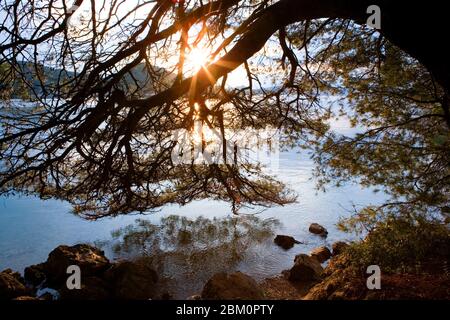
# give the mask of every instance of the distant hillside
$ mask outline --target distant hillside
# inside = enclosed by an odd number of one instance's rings
[[[18,67],[25,78],[27,83],[31,84],[31,89],[26,86],[21,79],[3,79],[8,67],[4,64],[0,66],[0,98],[5,98],[5,96],[16,99],[33,97],[35,91],[37,95],[42,94],[42,89],[41,80],[47,90],[51,91],[53,87],[55,87],[59,79],[61,83],[73,77],[73,73],[60,69],[53,68],[45,66],[39,66],[37,73],[33,63],[21,62]],[[144,64],[140,64],[132,69],[130,73],[126,74],[122,80],[118,85],[122,90],[132,92],[139,86],[139,94],[146,95],[154,91],[151,78]],[[163,68],[158,67],[154,67],[154,71],[159,79],[164,79],[160,85],[165,86],[170,86],[175,79],[175,75],[167,71]]]
[[[159,67],[152,66],[152,73],[154,73],[158,79],[158,88],[154,88],[153,82],[148,72],[145,64],[142,63],[132,69],[131,72],[126,74],[121,84],[121,88],[125,91],[132,91],[136,88],[136,84],[141,88],[140,93],[144,95],[150,94],[156,90],[160,90],[160,87],[164,87],[166,88],[171,86],[176,77],[176,75],[167,71],[166,69]]]

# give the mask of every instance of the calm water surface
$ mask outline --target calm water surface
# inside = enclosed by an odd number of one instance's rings
[[[280,155],[279,178],[292,187],[299,195],[297,203],[281,207],[276,207],[251,215],[244,214],[232,219],[228,204],[209,200],[197,201],[184,207],[166,206],[158,213],[150,215],[132,215],[115,217],[92,222],[83,220],[71,214],[69,204],[59,201],[17,196],[0,198],[0,270],[10,268],[22,272],[25,266],[45,261],[49,252],[60,244],[93,243],[102,246],[108,256],[112,259],[128,258],[134,256],[147,255],[152,256],[156,267],[166,280],[166,288],[176,297],[182,298],[199,292],[205,281],[215,272],[237,270],[245,272],[259,280],[278,274],[292,265],[294,256],[299,253],[306,253],[317,246],[329,245],[338,240],[350,240],[351,236],[337,230],[335,224],[339,218],[349,215],[353,205],[359,207],[383,202],[385,196],[382,192],[375,193],[356,184],[330,189],[325,193],[314,190],[315,181],[311,180],[313,164],[308,155],[294,152],[287,152]],[[286,251],[272,244],[275,234],[285,234],[293,236],[304,243]],[[326,239],[310,234],[308,228],[311,222],[316,222],[328,228],[329,235]],[[128,241],[123,241],[124,235]]]

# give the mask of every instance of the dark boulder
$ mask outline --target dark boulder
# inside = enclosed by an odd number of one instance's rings
[[[81,279],[81,289],[68,289],[65,285],[59,290],[61,300],[107,300],[112,298],[111,293],[111,289],[106,281],[98,277],[87,277]]]
[[[296,244],[300,244],[301,243],[294,238],[290,236],[282,235],[277,235],[274,240],[275,244],[276,244],[286,250],[290,249],[291,248]]]
[[[113,295],[115,299],[134,300],[145,300],[153,298],[155,294],[155,285],[158,279],[158,275],[152,268],[146,258],[134,261],[128,261],[120,262],[114,265],[108,270],[105,273],[105,280],[110,283],[113,289]]]
[[[322,263],[326,261],[332,256],[331,252],[327,247],[324,246],[316,248],[310,252],[310,256],[313,258],[314,258],[320,263]]]
[[[309,232],[325,237],[328,235],[328,231],[322,226],[316,223],[312,223],[309,228]]]
[[[41,264],[33,265],[25,268],[24,271],[24,276],[26,283],[30,284],[35,287],[40,285],[46,279],[45,270],[45,265],[46,264],[42,263]]]
[[[19,273],[14,272],[10,269],[6,269],[0,273],[0,300],[8,300],[16,298],[22,296],[26,296],[29,294],[29,290],[26,287]]]
[[[296,256],[294,261],[294,265],[287,274],[288,280],[293,281],[316,281],[321,279],[323,273],[323,269],[317,259],[311,257],[305,254],[301,254]]]
[[[25,281],[24,279],[19,272],[13,271],[12,269],[8,268],[1,272],[10,275],[18,281],[22,283],[25,283]]]
[[[109,260],[104,256],[104,252],[86,244],[80,244],[72,246],[67,246],[63,245],[59,246],[50,253],[45,265],[45,270],[50,287],[57,287],[65,285],[65,282],[68,276],[67,269],[70,265],[77,265],[81,270],[81,276],[86,277],[99,275],[111,266]]]
[[[223,273],[217,273],[206,283],[201,294],[201,298],[207,300],[259,300],[264,299],[264,293],[263,291],[254,279],[247,275],[240,272],[236,272],[231,274]]]

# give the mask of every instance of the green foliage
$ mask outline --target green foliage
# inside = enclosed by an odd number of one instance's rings
[[[384,272],[419,272],[432,261],[436,263],[448,263],[450,256],[450,237],[449,228],[439,219],[433,219],[424,214],[400,214],[367,208],[354,216],[339,223],[340,230],[353,231],[361,233],[369,232],[363,241],[352,243],[347,252],[352,264],[363,270],[369,265],[379,265]]]
[[[326,133],[317,145],[315,157],[319,187],[323,187],[329,183],[340,185],[348,181],[355,180],[365,186],[382,186],[384,191],[390,195],[395,202],[406,202],[421,210],[425,207],[432,211],[449,204],[450,198],[450,132],[446,120],[443,103],[443,91],[436,84],[427,70],[417,61],[390,43],[379,34],[371,30],[349,24],[345,32],[339,32],[340,25],[329,25],[324,31],[324,36],[318,37],[318,47],[326,46],[326,34],[336,32],[339,42],[324,51],[319,51],[315,58],[321,61],[327,61],[329,73],[324,77],[334,89],[330,94],[335,94],[337,89],[342,95],[342,107],[341,112],[360,133],[353,135],[341,135],[331,132]]]

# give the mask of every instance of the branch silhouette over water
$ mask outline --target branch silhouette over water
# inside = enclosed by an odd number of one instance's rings
[[[161,219],[159,223],[154,223],[144,219],[137,219],[134,224],[123,227],[112,232],[112,240],[100,243],[101,246],[111,248],[116,259],[143,259],[154,268],[163,279],[160,284],[161,288],[181,298],[187,298],[186,294],[194,294],[198,292],[206,281],[215,273],[224,271],[237,270],[242,262],[250,259],[258,259],[258,248],[272,242],[275,230],[281,225],[277,219],[261,219],[255,216],[247,216],[216,218],[199,217],[193,220],[183,216],[170,215]]]

